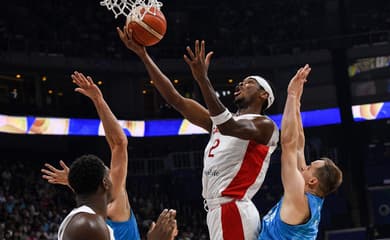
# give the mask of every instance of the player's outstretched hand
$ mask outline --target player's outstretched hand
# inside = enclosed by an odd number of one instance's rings
[[[196,81],[200,81],[206,78],[207,78],[208,70],[213,52],[210,52],[205,55],[205,42],[203,39],[200,44],[198,39],[195,42],[195,54],[190,47],[186,48],[188,56],[184,54],[184,59],[186,63],[190,66],[192,74]]]
[[[142,54],[144,54],[146,51],[145,47],[136,42],[133,38],[132,34],[132,30],[127,28],[128,27],[124,26],[122,31],[119,27],[116,28],[119,36],[122,41],[126,47],[135,53],[139,56]]]
[[[88,97],[92,100],[96,100],[103,97],[101,92],[97,85],[93,82],[93,79],[89,76],[85,77],[83,73],[80,73],[76,71],[71,75],[71,77],[76,85],[79,87],[74,90]]]
[[[46,179],[49,182],[47,183],[64,185],[68,186],[69,185],[68,180],[69,168],[62,160],[59,162],[62,168],[63,169],[58,169],[53,166],[51,164],[45,163],[44,166],[46,167],[41,169],[42,175],[43,173],[42,178]]]
[[[306,81],[307,81],[307,77],[311,70],[310,66],[307,63],[302,69],[301,67],[290,81],[287,91],[289,95],[293,95],[300,99],[301,96],[303,91],[303,86]]]
[[[150,240],[173,240],[177,235],[178,234],[176,218],[176,211],[172,209],[168,211],[166,208],[165,210],[163,210],[158,219],[156,223],[153,222],[147,234],[147,239]]]

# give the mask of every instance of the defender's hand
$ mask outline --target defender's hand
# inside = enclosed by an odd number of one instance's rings
[[[147,234],[147,239],[150,240],[173,240],[177,235],[178,234],[176,218],[176,211],[172,209],[168,211],[166,208],[160,215],[156,223],[153,222]]]
[[[84,74],[83,74],[76,71],[71,76],[76,85],[79,87],[74,90],[88,97],[92,100],[97,100],[95,99],[103,98],[102,94],[100,90],[94,82],[90,76],[85,77]]]
[[[54,167],[50,164],[46,163],[44,165],[47,169],[44,168],[40,170],[43,173],[42,178],[46,179],[49,183],[54,184],[66,185],[67,187],[69,184],[68,179],[69,169],[69,168],[61,159],[60,164],[63,169],[58,169]]]
[[[297,97],[297,99],[300,99],[301,96],[303,91],[303,86],[307,79],[306,79],[311,70],[310,66],[307,63],[304,67],[299,69],[295,75],[290,81],[287,91],[289,95],[293,95]]]

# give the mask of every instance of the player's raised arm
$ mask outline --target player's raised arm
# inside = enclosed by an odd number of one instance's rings
[[[127,221],[130,215],[130,208],[127,197],[126,186],[127,169],[128,167],[127,138],[118,122],[116,118],[105,101],[100,90],[90,77],[85,77],[82,73],[76,72],[72,75],[72,78],[79,87],[74,90],[90,98],[94,104],[100,119],[101,119],[105,133],[106,140],[109,144],[111,151],[111,158],[110,173],[112,180],[112,194],[113,200],[108,209],[108,213],[111,219],[117,221]]]
[[[305,157],[304,151],[305,147],[305,138],[300,108],[301,108],[301,99],[303,91],[302,87],[299,92],[298,90],[296,102],[297,106],[296,111],[298,127],[298,134],[297,149],[298,165],[298,169],[301,170],[306,168],[307,167]]]
[[[311,69],[307,64],[304,68],[300,68],[296,74],[291,80],[288,87],[288,93],[282,119],[281,134],[281,146],[282,150],[281,159],[281,169],[282,181],[284,189],[284,196],[281,214],[281,218],[285,221],[290,224],[294,224],[294,222],[289,222],[289,219],[283,219],[286,216],[294,216],[306,213],[308,208],[305,194],[305,181],[298,167],[298,151],[299,126],[297,114],[298,108],[297,101],[299,93],[302,89],[307,76]]]
[[[145,47],[139,44],[133,40],[131,31],[124,27],[123,30],[117,27],[118,34],[125,46],[139,56],[143,62],[146,68],[150,78],[154,81],[155,86],[166,101],[171,105],[178,111],[187,119],[194,124],[199,126],[208,131],[210,131],[211,127],[211,122],[208,111],[201,105],[195,101],[191,99],[183,97],[174,87],[169,79],[159,68],[147,52]]]
[[[208,76],[208,70],[213,52],[209,52],[206,56],[205,49],[205,41],[200,42],[196,39],[194,53],[189,46],[187,49],[188,56],[184,54],[184,59],[191,69],[193,77],[194,77],[200,87],[203,96],[208,108],[210,115],[222,134],[249,140],[254,140],[259,143],[267,144],[272,135],[274,128],[273,122],[266,118],[257,118],[253,120],[242,119],[237,121],[233,119],[232,115],[229,111],[222,103],[217,96]],[[249,79],[246,84],[258,85],[255,79]],[[262,93],[266,99],[269,93],[265,92],[265,90]]]

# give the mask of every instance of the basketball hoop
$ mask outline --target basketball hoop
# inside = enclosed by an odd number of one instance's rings
[[[162,3],[157,0],[102,0],[100,3],[101,6],[105,6],[108,10],[113,12],[116,18],[121,15],[125,16],[127,18],[142,20],[146,13],[151,13],[155,15],[157,10],[158,10],[162,7]]]

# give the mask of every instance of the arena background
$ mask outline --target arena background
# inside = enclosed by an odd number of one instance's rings
[[[390,237],[390,43],[390,2],[385,0],[366,1],[334,0],[276,0],[272,1],[250,0],[241,1],[177,0],[166,0],[162,9],[168,21],[167,34],[159,44],[148,49],[153,57],[183,95],[202,101],[200,94],[182,57],[186,47],[198,39],[206,40],[207,48],[216,52],[210,70],[210,76],[224,104],[234,111],[231,94],[235,85],[248,74],[259,74],[271,80],[276,92],[277,100],[268,113],[274,116],[282,113],[288,81],[299,66],[309,62],[313,69],[303,97],[302,110],[309,111],[336,108],[339,114],[335,123],[319,123],[306,128],[306,157],[311,160],[324,156],[332,157],[344,170],[344,183],[338,191],[325,200],[318,239],[338,240],[383,239]],[[93,105],[84,97],[74,93],[70,75],[75,69],[87,73],[97,81],[114,113],[121,120],[155,120],[182,119],[180,115],[165,102],[153,87],[140,60],[123,46],[114,27],[123,25],[124,18],[114,19],[113,14],[99,5],[99,1],[51,0],[15,0],[2,2],[0,13],[0,130],[9,116],[98,119]],[[58,166],[60,158],[69,164],[77,157],[86,153],[96,154],[109,163],[109,149],[103,137],[70,135],[66,132],[58,135],[42,134],[14,134],[3,128],[0,134],[0,239],[55,239],[59,222],[74,205],[71,191],[59,186],[50,186],[40,178],[40,169],[46,161]],[[176,208],[178,213],[179,239],[208,239],[201,194],[202,151],[208,140],[208,134],[171,135],[167,136],[129,136],[129,157],[128,192],[143,238],[148,226],[163,208]],[[280,177],[280,150],[273,154],[272,162],[264,184],[254,200],[262,216],[277,202],[282,192]],[[374,103],[382,103],[379,112],[365,111]]]

